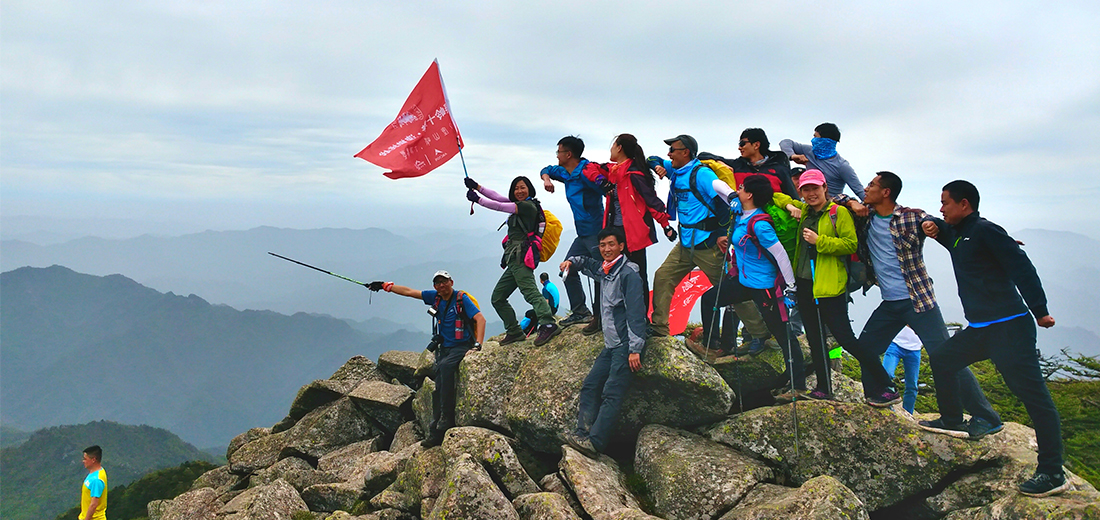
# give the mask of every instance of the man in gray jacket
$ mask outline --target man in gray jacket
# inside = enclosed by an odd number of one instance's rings
[[[606,228],[598,234],[599,249],[603,262],[584,256],[572,256],[560,264],[561,270],[576,269],[601,284],[600,307],[605,347],[597,357],[581,388],[577,426],[574,432],[565,436],[568,444],[588,457],[595,458],[605,450],[621,409],[622,402],[633,378],[633,373],[641,369],[641,355],[645,345],[647,303],[638,266],[628,261],[623,253],[625,245],[625,236],[622,228]]]

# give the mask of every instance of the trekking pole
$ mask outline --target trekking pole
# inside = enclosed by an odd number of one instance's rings
[[[790,380],[792,395],[792,420],[794,428],[795,444],[795,462],[799,457],[799,434],[797,414],[797,402],[798,396],[794,386],[793,354],[792,349],[796,347],[792,345],[793,329],[788,318],[786,325],[787,329],[787,342],[788,350],[787,355],[788,369],[790,376]]]
[[[459,149],[460,159],[463,167],[465,178],[469,178],[468,172],[464,160],[464,156],[462,152],[461,140],[456,135],[456,139],[459,143]],[[471,201],[470,211],[470,215],[474,215],[474,207],[475,203]]]
[[[824,332],[824,325],[822,321],[818,297],[814,299],[820,339],[821,343],[821,350],[825,365],[826,387],[828,395],[832,396],[832,384],[831,365],[829,355],[829,350],[826,343],[826,336]],[[815,260],[811,258],[810,261],[812,279],[812,283],[816,277],[815,266]],[[821,382],[819,381],[819,387]]]
[[[303,266],[353,283],[369,288],[369,283],[366,283],[335,273],[286,257],[269,251],[268,254]]]

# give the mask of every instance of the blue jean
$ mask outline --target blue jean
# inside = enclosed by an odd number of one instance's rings
[[[594,282],[593,307],[595,311],[590,310],[586,304],[586,299],[580,276],[579,269],[572,269],[564,279],[564,283],[569,301],[571,312],[580,315],[599,314],[600,289],[598,281]],[[565,258],[576,256],[589,256],[602,262],[602,257],[599,253],[598,242],[595,235],[590,236],[577,236],[570,246]]]
[[[628,365],[629,349],[623,345],[615,348],[604,348],[597,357],[582,386],[579,398],[578,422],[575,433],[580,437],[587,437],[598,452],[603,452],[606,447],[617,421],[625,395],[633,379],[633,374]]]
[[[919,350],[909,350],[899,347],[896,343],[891,343],[888,348],[883,358],[883,366],[887,373],[894,377],[896,369],[899,359],[903,364],[905,389],[903,399],[903,408],[910,414],[914,413],[915,402],[918,391],[918,381],[921,356]]]

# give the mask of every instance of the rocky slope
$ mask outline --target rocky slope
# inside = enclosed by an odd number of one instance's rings
[[[674,339],[652,340],[625,406],[611,454],[592,460],[561,444],[574,421],[580,384],[603,344],[599,337],[585,338],[574,327],[541,348],[525,342],[502,347],[490,339],[482,351],[469,354],[461,367],[457,428],[449,430],[442,445],[425,450],[419,442],[431,414],[431,359],[427,353],[388,351],[376,362],[356,356],[329,378],[302,386],[285,419],[270,428],[254,428],[234,438],[227,451],[228,464],[203,475],[190,491],[173,499],[149,503],[149,520],[367,519],[626,519],[717,520],[781,518],[917,519],[1100,518],[1100,495],[1091,485],[1072,475],[1076,489],[1054,498],[1034,499],[1017,494],[1014,487],[1035,469],[1034,432],[1012,423],[1003,432],[974,442],[924,432],[909,417],[859,404],[858,383],[836,376],[844,402],[800,402],[777,407],[765,397],[783,367],[776,351],[743,361],[728,359],[705,363]]]

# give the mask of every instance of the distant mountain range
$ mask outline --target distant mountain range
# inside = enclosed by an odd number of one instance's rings
[[[48,519],[79,504],[80,485],[87,473],[81,462],[83,448],[98,444],[104,451],[104,466],[107,472],[109,489],[128,483],[153,470],[175,466],[186,461],[200,460],[210,462],[215,460],[167,430],[145,426],[134,426],[105,421],[97,421],[82,425],[53,427],[36,431],[21,445],[0,450],[0,465],[3,475],[0,485],[0,516],[6,520],[33,520]]]
[[[240,311],[224,305],[211,305],[200,297],[160,293],[121,275],[101,277],[77,273],[63,266],[22,268],[0,274],[0,336],[2,343],[0,366],[0,423],[21,430],[102,419],[167,428],[198,446],[224,446],[234,436],[254,426],[277,423],[303,381],[327,377],[354,354],[375,358],[387,349],[421,350],[430,337],[388,323],[385,333],[372,331],[370,323],[353,326],[337,318],[299,313],[289,316],[270,311]]]

